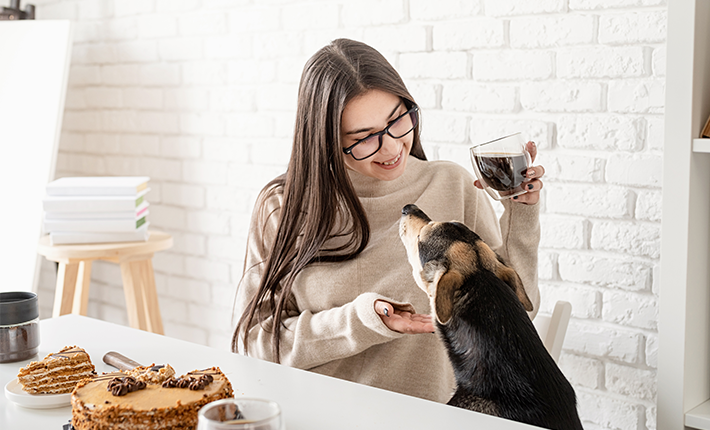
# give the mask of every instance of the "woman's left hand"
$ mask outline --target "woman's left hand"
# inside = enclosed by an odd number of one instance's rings
[[[528,181],[523,184],[527,188],[527,193],[514,197],[510,200],[529,205],[533,205],[539,202],[540,191],[544,185],[540,179],[544,174],[545,170],[543,166],[533,166],[528,169],[527,173]],[[525,145],[531,157],[531,162],[534,162],[537,154],[537,148],[534,142],[530,141]],[[483,189],[483,187],[478,179],[473,183],[478,189]]]
[[[411,313],[402,309],[398,309],[390,303],[383,300],[375,300],[375,312],[379,315],[383,322],[390,330],[407,334],[416,334],[433,333],[435,329],[431,315]]]

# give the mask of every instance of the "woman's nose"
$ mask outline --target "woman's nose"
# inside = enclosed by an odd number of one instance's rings
[[[397,155],[402,147],[399,141],[388,134],[385,133],[382,137],[383,141],[382,143],[382,147],[380,151],[383,155],[388,155],[393,157]]]

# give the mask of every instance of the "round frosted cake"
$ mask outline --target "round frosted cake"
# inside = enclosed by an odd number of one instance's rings
[[[213,367],[208,369],[192,371],[178,378],[171,378],[159,383],[135,379],[129,372],[115,372],[101,375],[80,382],[72,394],[72,425],[76,430],[95,429],[195,429],[197,425],[197,414],[199,409],[207,403],[224,398],[233,397],[233,390],[229,381],[219,368]]]

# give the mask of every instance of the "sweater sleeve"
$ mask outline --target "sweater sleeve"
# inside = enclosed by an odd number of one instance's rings
[[[466,215],[470,219],[474,219],[474,229],[479,236],[518,273],[525,288],[527,294],[533,305],[533,310],[528,313],[532,320],[539,310],[540,296],[538,285],[538,249],[540,238],[539,205],[526,205],[507,200],[502,201],[504,212],[499,221],[491,204],[484,191],[474,189],[475,202],[466,206],[474,208],[476,214]]]
[[[286,365],[303,369],[310,369],[332,361],[352,356],[372,346],[404,336],[388,328],[374,310],[374,301],[380,299],[385,300],[402,309],[415,311],[410,304],[401,303],[376,293],[367,292],[358,296],[352,301],[341,306],[316,312],[306,309],[300,309],[293,296],[289,297],[287,309],[282,316],[282,327],[280,331],[279,362]],[[278,211],[280,207],[280,196],[274,196],[267,199],[263,212],[258,212],[261,205],[257,202],[250,226],[245,265],[245,272],[237,291],[235,313],[239,319],[258,290],[269,244],[273,239],[278,223]],[[273,316],[269,307],[264,305],[262,322],[255,321],[247,329],[248,355],[269,361],[276,361],[272,349]],[[238,350],[243,352],[244,346],[240,336]]]

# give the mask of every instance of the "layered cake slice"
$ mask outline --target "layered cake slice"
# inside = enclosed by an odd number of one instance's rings
[[[20,370],[18,374],[18,379],[24,391],[33,394],[57,394],[70,393],[82,379],[89,378],[96,374],[95,369],[87,352],[82,348],[74,346],[64,348],[58,352],[47,355],[43,360],[32,362]]]
[[[71,423],[76,430],[148,430],[177,429],[194,430],[197,425],[199,409],[206,404],[219,399],[233,397],[233,390],[230,382],[217,366],[206,369],[193,371],[177,378],[171,377],[160,384],[138,379],[129,372],[116,372],[95,376],[78,384],[71,397],[72,411],[72,419]]]

